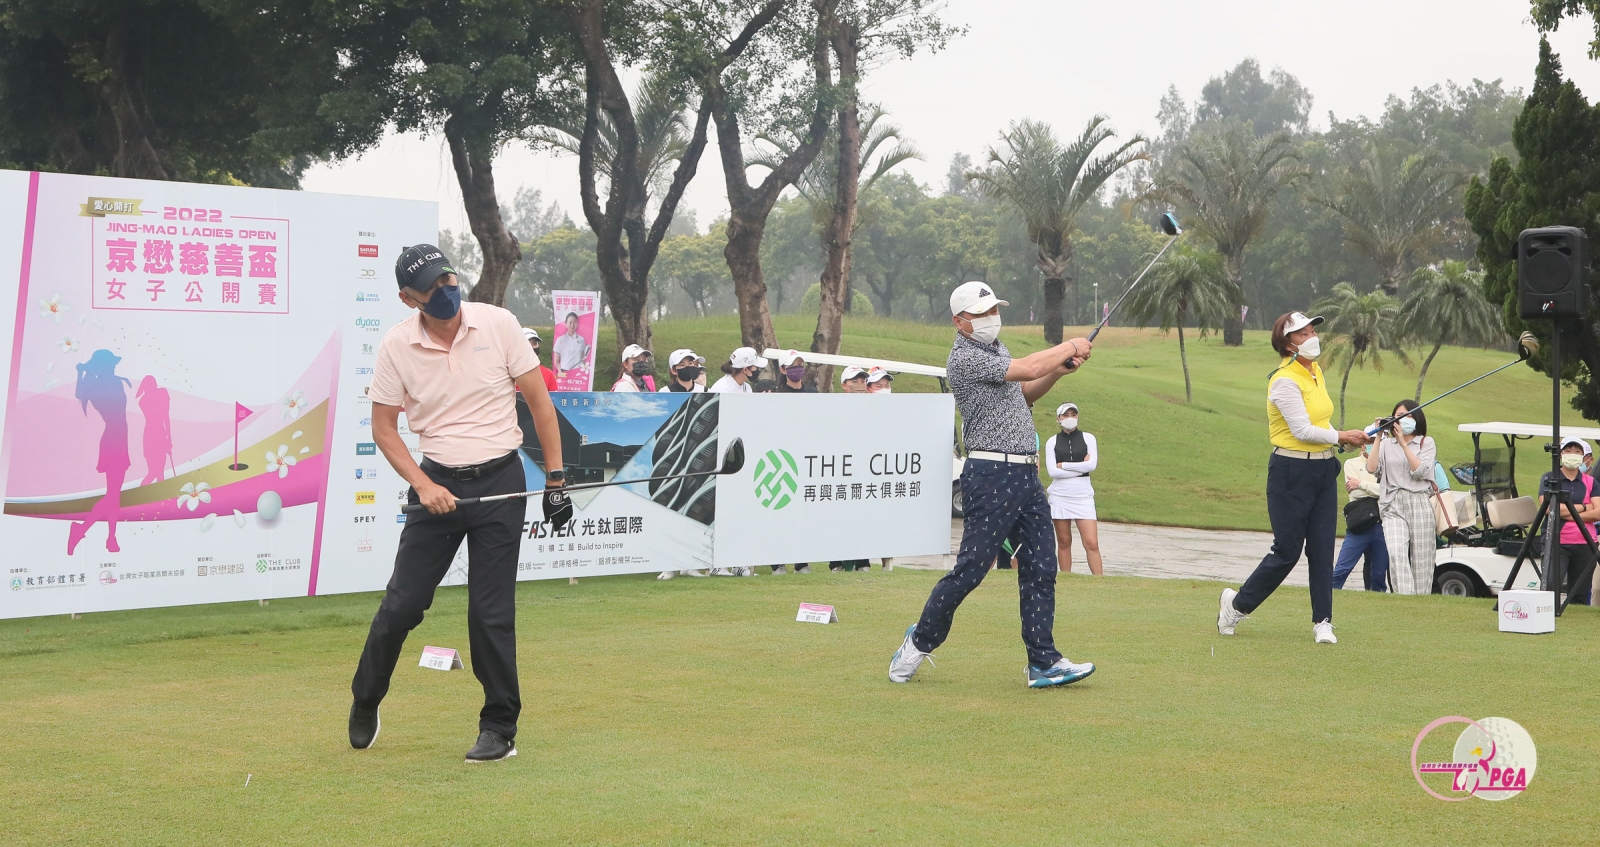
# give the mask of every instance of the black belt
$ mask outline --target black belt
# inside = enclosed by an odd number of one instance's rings
[[[518,460],[517,452],[513,451],[503,456],[480,464],[461,467],[445,466],[425,457],[420,466],[427,472],[461,481],[468,481],[481,478],[500,471]]]

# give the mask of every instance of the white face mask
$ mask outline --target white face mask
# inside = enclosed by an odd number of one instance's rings
[[[992,344],[998,337],[1002,324],[1000,315],[994,315],[970,318],[971,332],[971,338],[979,343]]]
[[[1299,346],[1297,355],[1308,360],[1313,360],[1317,359],[1321,351],[1319,337],[1313,336],[1303,344]]]
[[[1560,462],[1563,468],[1570,469],[1581,469],[1583,456],[1579,454],[1562,453]]]
[[[1063,417],[1059,422],[1063,431],[1070,432],[1074,431],[1078,425],[1078,417]]]

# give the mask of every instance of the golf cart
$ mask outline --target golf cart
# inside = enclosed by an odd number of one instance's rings
[[[1537,438],[1551,439],[1550,425],[1497,422],[1461,424],[1458,430],[1472,434],[1474,446],[1474,462],[1455,465],[1450,470],[1452,477],[1469,488],[1466,492],[1455,492],[1452,522],[1458,527],[1443,534],[1449,545],[1438,549],[1433,592],[1453,596],[1493,596],[1500,592],[1537,512],[1537,497],[1519,494],[1515,476],[1517,443]],[[1600,439],[1600,427],[1562,427],[1563,436],[1575,436],[1593,442]],[[1524,564],[1516,588],[1537,589],[1539,578],[1535,569]],[[1436,501],[1436,513],[1444,511]]]
[[[942,393],[949,393],[946,369],[941,367],[862,357],[815,353],[800,350],[802,358],[809,364],[831,365],[840,368],[850,366],[866,368],[882,368],[892,374],[908,374],[932,377],[937,379]],[[960,478],[965,461],[959,423],[957,422],[953,440],[954,450],[952,470],[952,517],[964,518],[964,510]],[[761,355],[775,362],[787,351],[768,347]]]

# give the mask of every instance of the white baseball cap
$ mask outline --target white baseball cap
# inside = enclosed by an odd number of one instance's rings
[[[845,382],[868,374],[866,369],[856,366],[847,366],[841,373],[840,380],[841,384]]]
[[[993,293],[992,288],[986,281],[968,281],[955,288],[950,297],[950,307],[953,316],[964,313],[979,314],[986,312],[998,305],[1009,305],[1008,301],[998,299]]]
[[[535,329],[528,327],[523,327],[522,329],[525,339],[532,340],[542,340],[539,334]]]
[[[786,368],[790,366],[798,359],[803,365],[804,361],[802,355],[798,350],[790,349],[781,354],[779,358],[780,367]]]
[[[737,368],[753,367],[763,368],[767,366],[768,360],[759,356],[752,347],[741,347],[731,352],[729,361],[732,367]]]
[[[622,351],[621,359],[625,360],[643,355],[644,356],[654,356],[648,350],[637,344],[631,344]]]
[[[668,357],[669,368],[676,368],[685,359],[693,359],[699,364],[704,364],[704,358],[700,356],[690,349],[684,348],[675,350]]]
[[[1079,411],[1079,408],[1073,403],[1068,402],[1060,404],[1056,411],[1056,417],[1059,418],[1065,414],[1068,410],[1075,411]]]
[[[1295,332],[1308,326],[1320,326],[1326,319],[1322,316],[1308,317],[1304,313],[1296,311],[1290,314],[1290,318],[1283,331],[1285,335]]]
[[[1592,451],[1588,443],[1583,439],[1572,436],[1568,436],[1563,439],[1562,446],[1563,452],[1567,446],[1577,445],[1581,447],[1585,455],[1591,455]]]
[[[878,367],[874,367],[869,371],[868,378],[869,384],[887,379],[892,382],[893,378],[892,374],[884,368]]]

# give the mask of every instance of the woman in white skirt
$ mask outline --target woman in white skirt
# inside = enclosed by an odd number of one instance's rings
[[[1074,403],[1063,403],[1056,411],[1061,431],[1047,439],[1043,449],[1043,458],[1052,481],[1047,492],[1057,539],[1057,552],[1060,571],[1070,572],[1072,531],[1075,522],[1086,553],[1091,574],[1102,575],[1103,569],[1098,540],[1097,519],[1090,476],[1097,467],[1098,451],[1095,436],[1078,429],[1079,411]]]
[[[1377,475],[1380,483],[1380,514],[1390,561],[1390,578],[1396,594],[1430,594],[1433,589],[1437,528],[1432,499],[1435,490],[1434,471],[1437,450],[1435,441],[1428,437],[1426,417],[1414,400],[1406,399],[1396,404],[1392,415],[1410,414],[1382,430],[1377,447],[1369,452],[1366,468]]]

